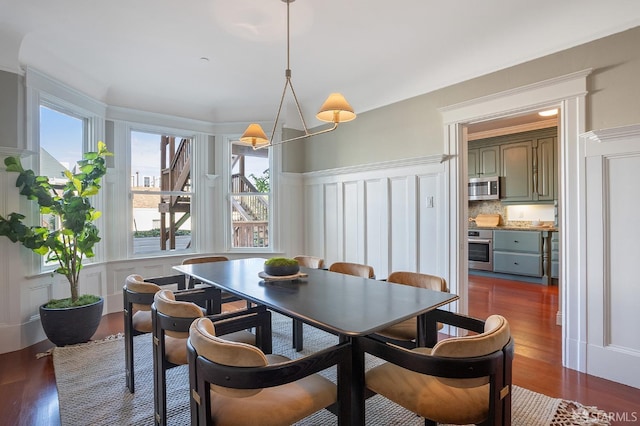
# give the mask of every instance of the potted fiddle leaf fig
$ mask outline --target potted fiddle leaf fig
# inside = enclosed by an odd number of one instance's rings
[[[52,185],[48,177],[36,175],[33,170],[24,170],[19,157],[7,157],[4,161],[7,172],[17,172],[16,186],[20,189],[20,194],[38,203],[40,215],[46,216],[51,223],[47,226],[25,224],[26,216],[19,213],[10,213],[7,218],[0,216],[0,234],[46,258],[47,261],[57,266],[54,272],[65,276],[69,284],[70,298],[49,301],[40,307],[41,322],[46,335],[54,344],[61,346],[89,341],[97,328],[102,315],[103,298],[93,295],[79,295],[79,281],[84,259],[94,257],[94,245],[100,241],[99,231],[94,222],[102,215],[91,204],[90,198],[98,193],[101,186],[101,179],[107,172],[105,156],[112,156],[103,142],[99,142],[97,152],[88,152],[83,155],[83,160],[78,161],[76,171],[64,170],[66,180],[63,185]]]

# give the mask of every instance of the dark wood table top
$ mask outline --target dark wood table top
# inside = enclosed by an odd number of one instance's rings
[[[262,272],[265,259],[256,258],[217,262],[175,266],[176,271],[192,276],[201,281],[237,295],[242,298],[268,307],[278,312],[332,333],[348,336],[366,336],[394,324],[440,307],[458,299],[457,295],[371,279],[356,277],[324,270],[301,268],[301,272],[308,273],[307,277],[296,281],[276,282],[265,282],[257,274]]]

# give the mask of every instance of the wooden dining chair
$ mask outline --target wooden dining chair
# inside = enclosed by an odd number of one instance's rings
[[[192,425],[243,425],[284,426],[292,424],[318,411],[326,408],[339,415],[339,424],[348,424],[349,408],[347,402],[338,405],[337,401],[348,401],[350,396],[349,367],[351,360],[350,342],[343,342],[301,358],[292,360],[281,355],[270,355],[253,346],[229,341],[223,336],[219,336],[224,325],[205,318],[194,320],[190,328],[188,343],[191,417]],[[338,364],[337,385],[317,373]]]
[[[220,295],[220,307],[215,309],[214,313],[218,313],[241,308],[241,307],[234,305],[233,302],[241,301],[242,299],[230,293],[222,291]],[[183,265],[228,261],[230,259],[226,256],[214,255],[209,256],[199,256],[187,258],[182,261]],[[193,276],[188,277],[188,282],[187,287],[192,288],[198,286],[207,285],[201,283],[196,279]]]
[[[134,348],[133,343],[133,336],[153,332],[151,307],[155,293],[163,289],[171,288],[180,299],[198,303],[206,308],[207,314],[212,314],[214,310],[213,305],[215,304],[216,292],[213,288],[202,288],[195,291],[187,291],[185,275],[176,275],[143,279],[142,275],[132,274],[126,278],[123,287],[123,305],[125,352],[126,385],[131,393],[135,392]]]
[[[445,279],[439,276],[414,272],[397,271],[390,274],[387,279],[387,282],[394,283],[433,290],[437,291],[448,292],[447,284]],[[412,348],[416,346],[417,338],[417,319],[414,317],[377,332],[375,336],[385,339],[403,347]],[[442,324],[438,324],[438,329],[443,328]]]
[[[375,277],[374,268],[369,265],[349,262],[336,262],[331,264],[328,271],[341,273],[355,276],[374,279]]]
[[[314,256],[304,255],[297,255],[292,258],[298,261],[299,266],[303,267],[307,267],[313,269],[324,269],[325,263],[323,258]]]
[[[484,321],[448,312],[438,310],[439,321],[479,333],[445,339],[438,342],[433,348],[415,348],[410,350],[371,339],[363,339],[363,350],[388,362],[373,368],[365,373],[365,382],[368,389],[385,397],[424,418],[426,426],[434,426],[439,423],[461,425],[474,424],[486,426],[509,426],[511,422],[511,393],[514,346],[507,320],[499,315],[491,315]]]
[[[154,295],[154,302],[151,308],[153,327],[153,360],[154,382],[154,416],[156,425],[167,425],[166,376],[167,370],[176,366],[187,364],[187,349],[186,345],[189,327],[194,320],[205,316],[199,306],[190,302],[177,300],[173,292],[169,290],[161,290]],[[220,322],[233,320],[234,329],[227,327],[224,338],[230,341],[241,342],[251,345],[258,345],[264,352],[271,353],[271,313],[263,306],[229,312],[205,317]],[[246,330],[255,328],[255,335]],[[200,291],[196,289],[190,291]]]

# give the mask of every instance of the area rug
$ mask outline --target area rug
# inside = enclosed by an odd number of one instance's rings
[[[121,336],[69,347],[53,348],[53,359],[59,398],[61,425],[153,425],[153,376],[151,334],[134,337],[135,394],[130,394],[125,385],[124,342]],[[575,402],[553,398],[522,388],[513,386],[512,425],[529,426],[607,425],[606,414],[592,407],[586,407]],[[273,313],[273,352],[295,358],[314,352],[338,342],[335,336],[305,325],[304,332],[304,351],[297,353],[291,346],[291,319]],[[190,424],[188,395],[189,395],[187,366],[181,366],[167,371],[168,425],[182,425]],[[366,402],[366,423],[373,426],[392,425],[424,425],[423,419],[376,394]],[[336,417],[325,409],[297,423],[301,426],[337,424]],[[367,355],[365,367],[370,368],[380,363],[379,359]],[[322,372],[329,378],[335,380],[335,368]]]

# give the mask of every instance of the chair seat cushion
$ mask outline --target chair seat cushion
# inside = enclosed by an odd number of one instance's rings
[[[416,318],[412,318],[393,325],[392,326],[378,332],[377,334],[385,337],[394,339],[399,340],[411,341],[416,339],[417,333],[417,322]],[[438,330],[442,329],[443,325],[440,323],[438,323]]]
[[[417,319],[413,318],[396,324],[378,332],[379,335],[390,338],[400,340],[414,340],[417,335],[417,327],[416,320]]]
[[[166,359],[170,362],[177,365],[184,365],[188,363],[187,358],[187,348],[186,346],[187,338],[176,338],[169,336],[165,336],[165,349]],[[224,339],[236,342],[240,342],[255,345],[255,335],[245,330],[224,335]]]
[[[337,392],[335,384],[318,374],[314,374],[292,383],[264,389],[252,396],[241,398],[232,398],[221,395],[211,390],[211,413],[213,424],[236,425],[240,426],[249,425],[274,426],[294,423],[336,402]],[[265,355],[270,364],[286,361],[288,358],[277,355]]]
[[[149,333],[153,331],[152,324],[152,316],[150,310],[138,310],[133,314],[132,321],[133,329],[139,332],[144,333]]]
[[[439,423],[464,424],[478,424],[488,417],[489,399],[489,385],[467,388],[450,387],[435,377],[416,373],[406,369],[390,363],[385,363],[368,371],[365,376],[366,386],[373,391],[403,406],[409,410]]]

